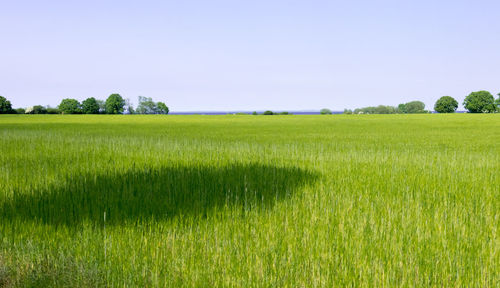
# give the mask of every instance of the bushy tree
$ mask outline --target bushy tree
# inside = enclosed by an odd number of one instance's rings
[[[394,114],[396,110],[396,108],[392,106],[378,105],[380,106],[375,107],[374,112],[374,114]]]
[[[151,97],[138,96],[138,105],[136,111],[139,114],[156,114],[157,112],[157,106],[155,102],[153,101]]]
[[[80,102],[75,99],[74,99],[67,98],[62,100],[58,107],[62,114],[78,114],[82,113]]]
[[[350,109],[344,109],[343,114],[353,114],[353,111]]]
[[[395,108],[395,113],[405,114],[428,113],[428,112],[429,111],[425,110],[425,105],[423,102],[419,101],[413,101],[405,103],[399,104],[397,108]]]
[[[122,114],[124,110],[125,100],[118,94],[111,94],[107,99],[105,103],[105,112],[108,114]]]
[[[16,112],[16,111],[12,109],[12,107],[11,102],[4,97],[2,96],[0,96],[0,114],[15,114]]]
[[[324,108],[320,110],[320,114],[323,115],[331,115],[332,113],[332,111],[331,110],[327,108]]]
[[[253,114],[251,115],[257,115],[259,114],[255,111],[251,113]]]
[[[85,99],[82,103],[82,112],[85,114],[99,114],[100,110],[100,108],[98,102],[94,97],[92,97]]]
[[[469,113],[493,113],[496,109],[495,104],[495,100],[493,96],[490,92],[482,90],[482,91],[473,92],[468,95],[463,102],[463,106],[467,109]]]
[[[406,104],[402,103],[403,104],[399,104],[397,108],[397,113],[406,114],[407,112]]]
[[[458,107],[458,103],[453,97],[449,96],[443,96],[436,101],[434,108],[435,111],[439,113],[454,113]]]
[[[274,114],[271,110],[267,110],[263,112],[263,115],[274,115]]]
[[[157,102],[157,112],[160,114],[167,114],[169,113],[169,109],[165,103],[161,102]]]
[[[419,101],[412,101],[405,104],[406,112],[407,113],[411,114],[422,113],[427,113],[427,111],[425,109],[425,105],[423,102]]]
[[[169,113],[169,109],[167,105],[165,103],[161,102],[155,102],[149,97],[139,96],[138,99],[138,105],[136,111],[136,113],[141,114],[167,114]]]
[[[25,114],[26,110],[23,108],[16,108],[15,110],[17,114]]]

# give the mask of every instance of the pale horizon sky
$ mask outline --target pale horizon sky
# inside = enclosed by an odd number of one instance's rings
[[[190,1],[20,1],[0,1],[0,94],[10,100],[15,108],[36,105],[57,106],[63,98],[74,98],[80,101],[90,97],[104,100],[110,93],[118,93],[136,103],[139,95],[165,102],[172,111],[299,110],[318,110],[325,107],[334,110],[380,105],[395,105],[414,100],[422,100],[431,111],[438,97],[448,95],[454,97],[460,104],[471,91],[487,90],[496,96],[500,91],[500,2],[480,0],[406,1],[402,0],[306,1]]]

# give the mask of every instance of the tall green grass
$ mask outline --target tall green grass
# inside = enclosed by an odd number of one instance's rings
[[[0,287],[312,287],[373,286],[498,287],[500,280],[500,117],[493,115],[345,115],[323,116],[167,116],[8,115],[0,117]]]

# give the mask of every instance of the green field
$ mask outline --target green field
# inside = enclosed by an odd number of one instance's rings
[[[0,116],[0,287],[246,287],[288,287],[383,286],[499,287],[500,280],[500,114],[457,114],[451,115],[207,116],[53,115]]]

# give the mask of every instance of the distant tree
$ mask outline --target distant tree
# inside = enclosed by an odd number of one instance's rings
[[[375,107],[374,112],[374,114],[392,114],[394,109],[393,108],[393,107],[382,105],[378,105],[380,106]]]
[[[465,99],[463,103],[464,107],[468,110],[469,113],[493,113],[496,109],[495,104],[495,100],[493,96],[490,92],[482,90],[484,91],[479,91],[470,93]]]
[[[2,96],[0,96],[0,114],[15,114],[16,112],[16,111],[12,109],[12,107],[11,102],[4,97]]]
[[[408,113],[407,110],[406,104],[402,103],[403,104],[399,104],[397,108],[397,113],[404,114]]]
[[[324,108],[320,110],[320,114],[323,115],[328,115],[332,114],[332,111],[331,110],[327,108]]]
[[[44,107],[40,105],[34,105],[36,106],[28,107],[25,111],[25,113],[28,114],[47,114],[47,109]]]
[[[156,103],[149,97],[139,96],[138,99],[138,105],[136,111],[139,114],[157,114],[157,110],[158,108]]]
[[[292,115],[290,113],[286,111],[283,111],[278,114],[280,115]]]
[[[255,111],[251,114],[253,115],[257,115],[259,114]]]
[[[82,112],[80,102],[75,99],[74,99],[67,98],[62,100],[58,107],[62,114],[79,114]]]
[[[272,111],[268,110],[267,110],[263,112],[263,115],[274,115],[274,113]]]
[[[453,97],[449,96],[443,96],[436,101],[434,108],[435,111],[439,113],[454,113],[458,107],[458,103]]]
[[[15,110],[17,114],[25,114],[26,110],[23,108],[16,108]]]
[[[425,109],[425,105],[423,102],[419,101],[412,101],[405,104],[405,105],[407,113],[411,114],[422,113],[427,113],[427,111]]]
[[[107,99],[105,103],[105,112],[108,114],[122,114],[124,110],[125,100],[118,94],[111,94]]]
[[[165,103],[161,102],[157,102],[157,110],[158,114],[167,114],[169,113],[169,109]]]
[[[59,109],[57,108],[47,107],[47,114],[59,114],[61,113]]]
[[[373,106],[366,107],[362,108],[356,108],[353,113],[351,110],[351,113],[358,114],[393,114],[397,112],[397,108],[393,106],[380,105],[375,107]],[[349,109],[348,112],[350,111]]]
[[[353,111],[350,109],[344,109],[343,114],[353,114]]]
[[[100,110],[100,107],[98,101],[93,97],[92,97],[85,99],[82,103],[82,112],[85,114],[99,114]]]

